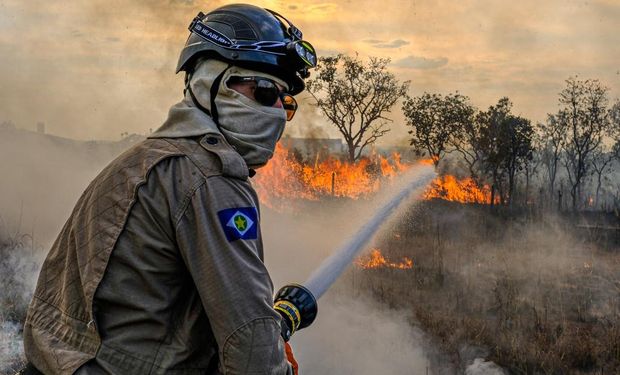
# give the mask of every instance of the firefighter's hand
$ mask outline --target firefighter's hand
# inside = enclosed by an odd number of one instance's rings
[[[295,358],[294,357],[292,349],[289,343],[287,341],[285,344],[285,350],[288,362],[292,365],[294,375],[298,375],[298,370],[299,366]]]

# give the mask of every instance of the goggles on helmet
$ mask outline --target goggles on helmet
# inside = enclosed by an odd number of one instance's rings
[[[244,77],[233,76],[227,81],[231,83],[253,82],[255,83],[254,94],[254,99],[262,105],[270,107],[276,104],[277,100],[280,99],[287,116],[287,121],[292,120],[298,106],[296,101],[293,96],[282,90],[278,86],[274,81],[266,78],[254,76]]]
[[[232,50],[247,51],[253,51],[278,55],[286,57],[288,61],[303,78],[307,78],[309,75],[307,69],[316,67],[317,63],[317,55],[315,49],[309,42],[302,40],[302,33],[286,19],[273,11],[269,12],[284,19],[289,25],[288,32],[291,38],[290,42],[275,41],[245,42],[241,40],[232,40],[222,33],[202,22],[205,20],[206,15],[201,12],[195,17],[189,27],[190,32],[195,33],[204,39],[220,47]]]

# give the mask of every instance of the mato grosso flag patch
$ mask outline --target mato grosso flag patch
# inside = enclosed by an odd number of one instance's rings
[[[246,240],[253,239],[257,239],[258,227],[258,222],[257,211],[255,207],[242,207],[238,208],[233,208],[222,210],[217,213],[222,227],[229,242],[241,239]]]

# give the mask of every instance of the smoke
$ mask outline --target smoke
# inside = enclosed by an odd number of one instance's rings
[[[0,129],[0,175],[2,179],[0,186],[0,213],[7,231],[11,233],[27,233],[33,237],[33,242],[45,245],[54,240],[72,209],[78,198],[87,185],[107,163],[133,142],[130,138],[122,142],[83,142],[13,129]]]
[[[21,326],[17,323],[6,321],[0,321],[0,373],[12,374],[12,371],[17,371],[23,362],[23,346],[21,334]]]
[[[85,2],[68,1],[61,4],[42,0],[27,1],[5,0],[0,3],[0,83],[0,123],[11,120],[18,128],[34,130],[37,123],[42,122],[50,134],[79,139],[100,139],[117,140],[122,133],[147,134],[161,124],[170,106],[182,98],[183,74],[175,75],[177,60],[188,36],[187,25],[199,11],[207,11],[227,3],[223,1],[202,2],[189,0],[137,1],[116,0],[112,2],[101,0]],[[301,108],[287,130],[291,136],[317,138],[337,137],[339,133],[318,112],[308,94],[304,93],[297,97]],[[290,16],[314,40],[325,32],[308,11],[313,9],[315,18],[322,12],[314,3],[297,9],[284,3],[265,2],[261,5]],[[334,22],[332,27],[338,30],[344,26]],[[309,129],[305,124],[313,124]]]
[[[33,245],[31,236],[8,233],[6,227],[0,224],[0,291],[0,349],[0,373],[15,370],[23,363],[23,349],[21,333],[21,323],[25,318],[27,306],[30,301],[41,262],[41,253],[37,251]]]
[[[113,158],[132,143],[130,138],[120,142],[83,142],[5,127],[0,129],[0,175],[3,179],[0,188],[0,373],[18,368],[22,361],[21,325],[25,318],[27,306],[31,299],[40,267],[47,251],[71,212],[76,201],[91,179]]]
[[[391,259],[405,255],[413,259],[414,267],[411,273],[380,271],[366,272],[358,279],[357,288],[368,291],[387,304],[415,311],[416,318],[427,334],[441,340],[448,352],[459,353],[462,346],[474,344],[486,349],[474,355],[459,355],[460,368],[465,369],[489,369],[491,365],[482,361],[493,361],[512,371],[527,362],[531,372],[542,367],[561,373],[579,369],[607,367],[618,338],[619,320],[617,254],[603,250],[593,240],[593,231],[580,229],[573,217],[561,218],[549,213],[534,215],[509,209],[472,206],[439,201],[424,203],[422,207],[406,214],[402,224],[395,226],[393,236],[383,236],[377,244]]]
[[[199,9],[188,1],[114,1],[66,2],[62,4],[48,1],[36,1],[26,2],[10,0],[1,3],[0,26],[4,36],[0,38],[0,80],[3,88],[0,93],[0,122],[11,119],[19,128],[34,129],[36,122],[44,122],[49,132],[63,136],[84,139],[117,139],[123,132],[144,134],[161,124],[170,106],[182,97],[183,78],[174,74],[176,62],[187,37],[186,27]]]
[[[17,368],[22,362],[23,350],[21,336],[21,329],[44,256],[70,213],[81,192],[102,167],[122,150],[128,147],[128,143],[92,142],[81,142],[9,128],[0,128],[0,175],[3,179],[0,188],[0,291],[0,373]]]
[[[386,306],[381,307],[374,302],[362,297],[354,298],[348,293],[330,293],[319,301],[319,315],[316,322],[309,328],[296,334],[292,340],[292,345],[297,354],[301,372],[309,374],[395,374],[425,374],[431,367],[424,347],[427,343],[421,331],[412,328],[407,320],[408,316],[407,312],[390,310]]]
[[[412,326],[412,311],[394,310],[369,298],[353,287],[355,274],[349,270],[318,303],[319,314],[312,326],[295,334],[292,343],[303,373],[314,374],[336,373],[343,374],[433,374],[438,365],[432,366],[432,357],[441,352],[420,331]],[[292,212],[276,212],[263,208],[262,220],[266,262],[276,288],[292,282],[302,283],[325,258],[339,247],[376,212],[381,203],[391,196],[390,192],[385,191],[370,200],[310,202]],[[400,216],[397,212],[396,219],[388,220],[384,229],[389,227]]]
[[[398,193],[384,195],[390,197],[389,201],[386,201],[376,208],[371,215],[367,216],[367,222],[340,248],[315,271],[305,283],[306,287],[314,294],[316,298],[319,298],[343,271],[345,267],[349,266],[365,245],[368,246],[368,242],[373,238],[381,227],[386,225],[400,205],[412,195],[419,196],[430,182],[435,176],[433,168],[428,166],[416,166],[410,170],[400,179],[407,182]]]
[[[43,122],[48,132],[60,136],[81,139],[100,139],[117,140],[122,133],[146,134],[161,125],[170,106],[182,99],[183,74],[175,75],[177,61],[188,36],[187,26],[199,11],[208,11],[228,2],[224,1],[203,2],[183,0],[150,1],[102,0],[58,3],[40,0],[30,1],[7,0],[0,2],[0,83],[0,123],[11,120],[18,128],[34,130],[38,122]],[[293,122],[292,131],[302,137],[305,131],[294,125],[305,123],[307,119],[317,119],[314,109],[306,108],[310,102],[306,95],[300,95],[298,99],[302,107]],[[269,4],[269,8],[276,10],[286,5]]]
[[[492,362],[486,361],[480,358],[474,359],[474,363],[468,366],[465,372],[465,375],[506,375],[506,372],[498,366]]]
[[[0,297],[0,318],[15,321],[22,321],[25,317],[27,306],[30,301],[35,284],[36,278],[33,278],[38,272],[41,261],[40,253],[36,251],[28,236],[25,235],[10,237],[5,233],[0,233],[0,290],[2,290]]]

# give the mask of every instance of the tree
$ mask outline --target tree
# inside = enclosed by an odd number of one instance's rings
[[[616,142],[613,146],[609,148],[604,144],[602,144],[593,151],[591,160],[593,173],[596,177],[596,187],[594,205],[596,208],[600,207],[600,191],[602,186],[603,178],[606,172],[612,169],[612,161],[617,158],[620,151],[620,143]]]
[[[452,141],[452,145],[456,151],[460,154],[468,169],[471,178],[480,184],[482,169],[481,163],[483,156],[484,141],[481,136],[480,123],[474,119],[461,124],[461,126],[453,137]],[[473,112],[477,112],[475,108]]]
[[[606,136],[611,134],[612,130],[610,118],[612,114],[607,108],[608,102],[607,96],[608,88],[604,87],[598,80],[579,80],[575,77],[570,77],[566,82],[566,88],[560,92],[559,102],[562,107],[558,114],[558,119],[567,130],[567,138],[564,148],[564,154],[563,163],[567,172],[569,182],[571,186],[570,192],[572,200],[572,207],[575,212],[582,199],[582,184],[591,171],[593,154],[603,141]]]
[[[468,102],[469,98],[458,93],[445,95],[424,93],[422,96],[406,99],[402,108],[408,124],[414,129],[409,131],[412,136],[410,143],[417,151],[425,151],[432,159],[436,167],[445,154],[454,143],[456,137],[468,123],[472,121],[475,110]]]
[[[409,80],[401,83],[387,69],[390,59],[371,57],[366,64],[356,56],[352,57],[340,54],[334,57],[328,57],[320,58],[316,72],[316,78],[309,80],[307,84],[307,90],[312,95],[321,111],[336,127],[343,136],[348,149],[348,157],[351,162],[358,160],[362,154],[363,150],[389,131],[387,123],[392,121],[385,116],[397,100],[405,95],[409,85]]]
[[[593,173],[596,177],[595,207],[601,208],[600,199],[600,192],[602,187],[603,179],[607,179],[604,174],[613,170],[613,161],[620,159],[620,100],[616,100],[616,101],[609,111],[609,128],[606,132],[608,136],[612,138],[614,143],[611,146],[611,142],[604,142],[592,152],[592,165]]]
[[[612,126],[612,133],[615,138],[620,138],[620,99],[617,99],[613,106],[611,107],[610,111],[610,115]]]
[[[533,177],[537,175],[539,170],[540,165],[543,163],[541,155],[543,140],[540,135],[533,131],[531,138],[531,158],[525,158],[524,162],[523,173],[525,176],[525,190],[523,200],[525,206],[529,205],[530,199],[530,190],[531,184]]]
[[[558,168],[563,148],[565,144],[567,136],[566,122],[557,120],[562,114],[555,115],[549,114],[546,123],[538,123],[538,130],[541,141],[541,161],[544,166],[547,173],[548,183],[548,190],[549,202],[553,202],[555,195],[555,184],[557,176]]]
[[[497,105],[490,107],[487,111],[478,113],[476,120],[480,125],[480,140],[484,170],[488,172],[493,182],[492,189],[492,203],[496,190],[502,202],[511,206],[513,201],[517,172],[523,169],[527,160],[532,159],[532,146],[533,128],[529,120],[511,114],[512,103],[505,97],[500,99]]]

